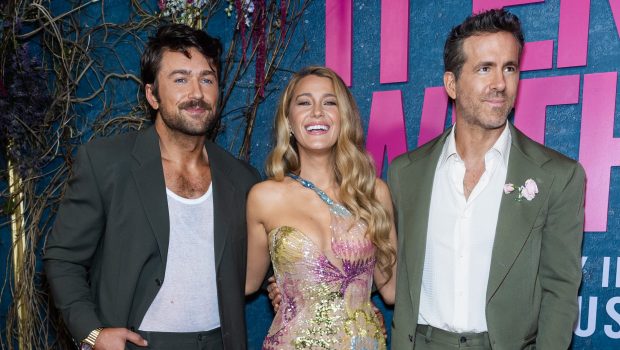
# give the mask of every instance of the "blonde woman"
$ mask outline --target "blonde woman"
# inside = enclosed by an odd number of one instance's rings
[[[271,262],[282,300],[262,349],[386,349],[381,322],[373,310],[370,297],[373,280],[386,303],[393,303],[395,291],[396,238],[390,194],[385,183],[377,177],[370,156],[363,150],[364,141],[360,118],[354,99],[342,80],[330,69],[322,67],[308,67],[295,74],[282,95],[275,120],[276,144],[267,161],[268,180],[257,185],[250,192],[247,205],[248,237],[248,258],[246,294],[258,290]]]

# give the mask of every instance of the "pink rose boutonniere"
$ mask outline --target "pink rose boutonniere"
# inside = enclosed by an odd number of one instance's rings
[[[523,186],[518,186],[518,195],[516,199],[518,202],[525,198],[528,202],[529,201],[533,200],[539,192],[536,182],[531,178],[526,180]],[[503,190],[505,194],[509,194],[513,192],[515,188],[514,184],[510,183],[505,183]]]
[[[519,187],[519,192],[520,190],[519,196],[524,198],[529,201],[530,201],[535,198],[536,194],[538,194],[539,191],[536,182],[532,179],[527,179],[525,182],[524,186]]]

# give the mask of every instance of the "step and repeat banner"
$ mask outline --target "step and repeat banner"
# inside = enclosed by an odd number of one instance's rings
[[[328,0],[312,2],[298,34],[297,44],[303,46],[295,65],[324,64],[336,70],[350,87],[359,105],[367,130],[367,147],[374,157],[379,172],[384,175],[390,160],[429,141],[453,122],[452,109],[442,86],[444,40],[451,27],[459,23],[468,15],[485,9],[503,7],[520,17],[526,36],[519,93],[512,121],[531,138],[581,162],[587,172],[586,215],[582,263],[584,275],[579,297],[580,316],[574,332],[573,349],[620,349],[620,120],[618,106],[618,71],[620,67],[620,0],[499,0],[447,1],[385,0],[381,1]],[[272,314],[266,298],[260,297],[248,304],[250,345],[258,349],[270,323]],[[263,108],[257,126],[252,161],[259,169],[270,146],[271,108]],[[389,322],[392,313],[376,298]]]

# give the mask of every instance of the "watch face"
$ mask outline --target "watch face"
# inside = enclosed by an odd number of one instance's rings
[[[92,350],[92,348],[89,344],[83,343],[81,343],[80,348],[80,350]]]

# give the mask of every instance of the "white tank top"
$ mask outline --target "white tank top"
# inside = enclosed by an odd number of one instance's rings
[[[216,279],[214,246],[213,203],[211,186],[208,191],[199,198],[189,199],[181,197],[166,188],[169,212],[170,232],[168,252],[164,281],[156,297],[147,311],[139,329],[145,331],[170,332],[195,332],[211,330],[220,326]]]

